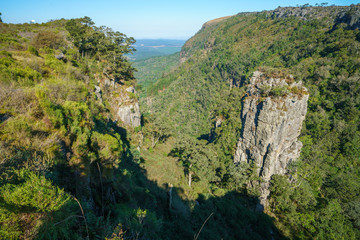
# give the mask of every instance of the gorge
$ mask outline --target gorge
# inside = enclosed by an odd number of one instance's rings
[[[348,6],[312,6],[288,7],[267,11],[242,13],[209,21],[192,37],[187,40],[179,53],[131,62],[129,56],[134,50],[134,39],[104,26],[98,27],[89,17],[53,20],[42,24],[0,24],[0,239],[228,239],[360,239],[360,57],[360,4]]]

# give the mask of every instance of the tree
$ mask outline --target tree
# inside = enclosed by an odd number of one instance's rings
[[[160,142],[165,142],[171,135],[171,128],[169,124],[167,123],[170,122],[166,119],[161,120],[152,115],[152,116],[147,117],[149,118],[144,117],[145,125],[143,131],[146,136],[151,139],[151,148],[155,148],[156,144]]]
[[[66,28],[70,35],[70,40],[73,41],[75,46],[79,48],[79,52],[82,57],[89,57],[96,56],[103,64],[103,73],[110,79],[118,80],[121,79],[126,80],[134,78],[133,73],[133,68],[124,55],[132,52],[136,49],[131,45],[135,43],[134,38],[129,38],[124,34],[117,31],[115,32],[110,28],[104,26],[98,27],[95,26],[93,21],[88,17],[69,20],[66,24]]]
[[[209,182],[214,182],[220,180],[216,173],[217,168],[219,167],[216,154],[214,150],[208,145],[205,144],[208,143],[204,140],[197,140],[186,136],[182,137],[180,141],[176,143],[174,148],[172,151],[172,155],[178,157],[185,169],[185,171],[188,176],[188,184],[191,188],[193,177],[195,176],[201,179],[207,180]]]
[[[94,24],[90,18],[88,17],[83,17],[85,18],[73,19],[69,20],[66,24],[66,29],[70,34],[70,39],[74,44],[75,46],[79,48],[79,51],[84,58],[85,53],[93,55],[96,51],[95,35],[92,27]]]

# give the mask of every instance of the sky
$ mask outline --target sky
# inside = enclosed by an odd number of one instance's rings
[[[326,2],[330,5],[348,5],[360,3],[360,0],[322,0],[318,1],[308,0],[239,0],[150,0],[46,0],[42,1],[38,0],[0,0],[0,11],[2,14],[1,19],[6,23],[24,23],[33,20],[38,23],[46,22],[50,20],[65,18],[66,19],[77,18],[88,16],[94,21],[96,26],[104,25],[111,28],[115,31],[120,31],[128,36],[137,39],[151,38],[152,39],[181,39],[186,40],[195,34],[205,22],[220,17],[234,15],[240,12],[249,12],[275,9],[279,6],[292,6],[303,5],[307,3],[314,5],[318,3]]]

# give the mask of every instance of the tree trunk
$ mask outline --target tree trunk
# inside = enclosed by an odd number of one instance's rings
[[[171,210],[172,206],[172,195],[173,185],[171,184],[169,184],[170,188],[169,193],[169,210]]]
[[[154,149],[160,138],[161,137],[156,138],[156,141],[154,137],[153,136],[152,141],[152,148]]]
[[[188,181],[189,187],[191,187],[192,179],[192,173],[193,172],[189,171],[189,177]]]

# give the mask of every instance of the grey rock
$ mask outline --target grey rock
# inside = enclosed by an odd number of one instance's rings
[[[59,60],[64,60],[65,59],[65,55],[61,52],[60,54],[56,55],[55,54],[55,58],[57,58]]]
[[[126,88],[127,93],[128,92],[135,93],[135,88],[133,86],[129,86],[131,87]]]
[[[330,23],[334,24],[334,28],[339,24],[343,23],[347,25],[347,27],[353,30],[360,28],[360,4],[355,5],[353,4],[349,6],[333,6],[329,7],[313,6],[303,7],[305,6],[299,7],[280,7],[274,10],[267,13],[267,16],[271,16],[273,19],[278,18],[284,18],[295,17],[304,20],[318,19],[326,17]]]
[[[95,94],[97,98],[98,99],[99,99],[102,104],[102,92],[100,87],[95,85]]]
[[[238,142],[234,158],[234,163],[245,162],[254,162],[257,167],[257,174],[264,180],[260,185],[261,196],[260,197],[260,209],[266,205],[266,200],[269,194],[269,182],[273,174],[278,174],[283,175],[287,173],[287,167],[290,162],[298,158],[302,147],[302,143],[298,139],[307,110],[308,94],[306,88],[302,87],[302,82],[298,83],[294,82],[289,85],[285,79],[265,77],[261,72],[258,71],[253,74],[243,103],[241,116],[242,122],[242,130],[240,138]],[[270,89],[275,87],[296,87],[302,91],[301,94],[296,94],[289,91],[282,96],[264,96],[263,88]]]
[[[121,121],[125,124],[133,127],[137,127],[140,126],[141,122],[141,115],[138,102],[133,103],[128,105],[121,106],[118,108],[117,115]]]

